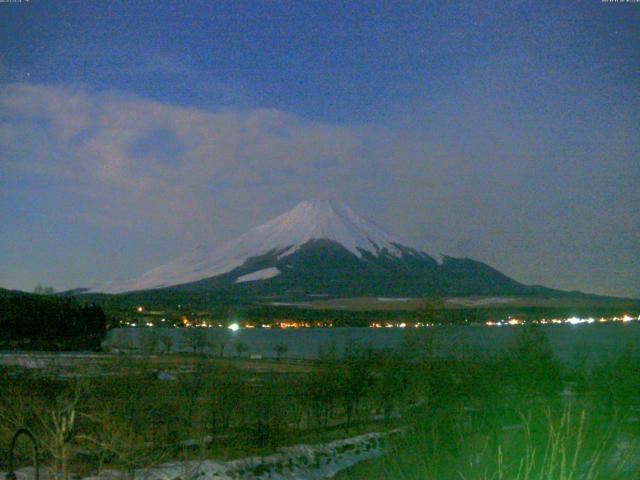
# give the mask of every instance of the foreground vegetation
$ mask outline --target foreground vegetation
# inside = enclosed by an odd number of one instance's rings
[[[0,390],[0,443],[8,445],[13,432],[22,425],[30,428],[44,448],[42,460],[65,479],[72,474],[88,474],[111,468],[127,471],[152,466],[171,459],[206,458],[222,459],[265,454],[282,445],[333,440],[368,431],[377,423],[368,421],[366,412],[374,407],[363,384],[348,382],[356,372],[363,373],[365,357],[354,351],[350,360],[327,359],[319,364],[279,361],[250,362],[243,359],[230,360],[191,355],[97,357],[94,364],[65,369],[62,377],[59,370],[33,372],[11,368],[2,370]],[[21,462],[29,463],[29,444],[19,444]],[[6,469],[7,456],[1,459]]]
[[[436,383],[438,388],[430,391],[426,405],[408,411],[405,420],[406,434],[395,439],[385,457],[361,464],[339,475],[339,479],[458,480],[606,480],[637,479],[640,474],[640,353],[629,348],[621,357],[591,366],[585,361],[570,368],[561,368],[554,359],[541,333],[534,328],[524,330],[515,345],[490,362],[461,362]]]
[[[396,351],[379,352],[354,344],[340,357],[329,350],[316,362],[259,361],[211,358],[200,355],[104,356],[98,369],[75,367],[63,374],[31,373],[13,368],[0,372],[0,442],[6,446],[13,431],[23,425],[33,430],[44,449],[42,460],[62,478],[115,468],[125,472],[174,459],[234,458],[266,454],[283,445],[325,441],[369,431],[401,428],[404,434],[394,437],[386,457],[364,463],[342,474],[342,478],[367,479],[626,479],[637,478],[640,428],[640,357],[631,350],[619,359],[598,365],[578,364],[568,368],[557,363],[540,328],[523,328],[515,344],[491,358],[479,358],[469,352],[461,359],[433,358],[430,353],[434,342],[431,330],[410,331],[403,346]],[[20,443],[20,462],[29,463],[29,445]]]

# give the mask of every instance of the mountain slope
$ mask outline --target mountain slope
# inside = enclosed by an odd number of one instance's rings
[[[541,294],[552,291],[541,287],[529,287],[509,278],[486,264],[469,259],[443,257],[440,262],[430,255],[409,247],[396,236],[386,232],[376,224],[357,215],[351,208],[328,201],[304,201],[288,212],[217,248],[201,246],[190,253],[128,281],[105,284],[95,288],[90,292],[115,293],[157,289],[227,292],[234,295],[287,296],[312,295],[345,296],[359,296],[494,295],[524,295],[531,293]]]
[[[172,289],[205,292],[209,291],[226,292],[232,295],[300,297],[311,296],[349,297],[364,296],[489,295],[526,295],[532,288],[516,282],[488,266],[474,260],[445,257],[442,263],[438,263],[430,256],[413,251],[404,252],[399,255],[374,255],[365,251],[360,258],[336,242],[324,238],[307,242],[290,255],[280,256],[275,252],[251,259],[241,266],[225,274],[178,286]]]
[[[357,257],[361,257],[364,251],[376,255],[382,252],[391,255],[399,255],[400,251],[396,245],[401,243],[398,238],[386,232],[374,223],[359,217],[351,208],[329,201],[313,200],[301,203],[291,210],[227,243],[217,248],[199,246],[192,252],[166,264],[145,273],[138,278],[122,282],[114,282],[93,288],[90,292],[117,293],[138,290],[161,288],[189,283],[223,274],[243,265],[248,259],[268,254],[284,257],[293,253],[309,241],[315,239],[327,239],[337,242]]]

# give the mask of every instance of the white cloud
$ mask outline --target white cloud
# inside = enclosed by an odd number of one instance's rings
[[[65,188],[73,194],[80,194],[106,206],[95,213],[101,224],[110,224],[106,216],[113,215],[112,222],[162,222],[167,228],[182,227],[189,221],[207,221],[220,203],[266,202],[277,188],[281,195],[305,196],[309,184],[322,183],[322,174],[341,175],[332,188],[339,190],[358,169],[356,164],[368,162],[358,154],[368,129],[310,122],[292,114],[273,109],[208,111],[165,104],[156,101],[109,92],[93,93],[82,89],[26,84],[5,85],[0,94],[0,147],[11,153],[5,167],[67,180]],[[328,161],[333,166],[318,172],[318,165]],[[80,218],[88,221],[91,214],[85,212]]]

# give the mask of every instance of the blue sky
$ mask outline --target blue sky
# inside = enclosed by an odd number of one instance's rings
[[[337,197],[429,252],[469,256],[488,262],[519,280],[562,288],[640,297],[639,130],[640,4],[597,2],[372,2],[31,2],[0,3],[0,221],[0,286],[30,290],[39,282],[61,289],[138,274],[200,244],[222,242],[311,196]]]

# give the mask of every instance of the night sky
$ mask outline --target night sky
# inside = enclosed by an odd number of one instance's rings
[[[292,2],[180,2],[4,0],[0,10],[0,287],[32,290],[38,282],[61,290],[137,275],[203,243],[213,244],[229,239],[308,198],[333,198],[344,202],[427,252],[470,257],[487,262],[518,280],[558,288],[640,298],[640,3],[607,3],[600,0],[515,2]]]

